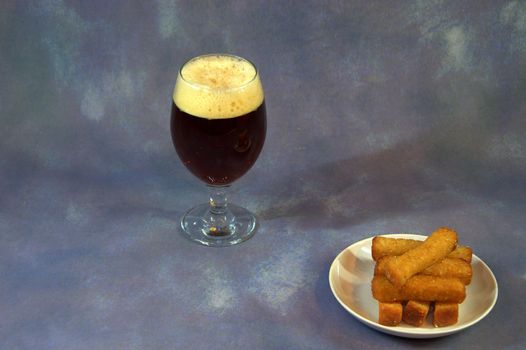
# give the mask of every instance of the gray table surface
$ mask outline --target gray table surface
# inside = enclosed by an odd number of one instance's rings
[[[129,1],[7,0],[0,2],[0,349],[397,349],[410,347],[516,349],[526,348],[526,136],[526,1]],[[499,299],[493,311],[477,325],[455,335],[433,340],[410,340],[382,334],[358,322],[337,303],[327,282],[330,263],[349,244],[379,233],[400,232],[428,233],[445,224],[456,229],[462,241],[490,266],[499,283]],[[175,154],[168,131],[171,95],[178,68],[188,58],[206,52],[230,52],[249,58],[258,65],[265,89],[268,115],[268,138],[257,164],[232,187],[231,200],[253,210],[261,220],[257,234],[245,244],[225,249],[204,248],[187,240],[177,232],[178,220],[188,207],[206,200],[206,187],[188,173]]]

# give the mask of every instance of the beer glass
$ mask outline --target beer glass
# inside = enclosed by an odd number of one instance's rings
[[[188,170],[207,185],[210,193],[209,202],[197,206],[189,210],[182,218],[180,224],[183,234],[193,241],[208,246],[224,246],[233,245],[245,241],[254,234],[256,227],[256,217],[246,209],[228,202],[227,194],[229,186],[248,171],[258,158],[264,143],[266,132],[266,113],[263,90],[257,69],[250,61],[237,56],[226,54],[210,54],[196,57],[184,63],[179,72],[174,89],[171,114],[171,130],[172,140],[179,158]]]

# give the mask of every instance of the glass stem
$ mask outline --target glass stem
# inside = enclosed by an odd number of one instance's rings
[[[207,219],[209,228],[207,233],[212,236],[224,236],[232,234],[232,225],[234,221],[234,217],[228,207],[228,198],[227,194],[229,185],[221,186],[215,186],[209,185],[209,201],[210,207],[209,214]]]

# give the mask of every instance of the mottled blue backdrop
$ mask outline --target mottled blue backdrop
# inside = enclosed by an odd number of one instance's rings
[[[526,258],[526,2],[482,0],[376,1],[132,1],[2,0],[0,6],[0,349],[281,349],[394,349],[410,347],[513,349],[526,348]],[[329,291],[328,270],[333,258],[349,244],[373,234],[391,232],[429,232],[444,224],[452,227],[496,273],[500,288],[499,301],[490,315],[477,325],[454,336],[436,340],[414,341],[383,335],[359,323],[342,309]],[[268,118],[267,142],[255,167],[232,187],[232,200],[253,210],[260,218],[259,232],[248,242],[226,249],[205,248],[189,242],[177,233],[178,218],[191,206],[206,199],[206,189],[180,164],[170,140],[169,119],[172,89],[179,66],[190,57],[207,52],[228,52],[246,57],[257,64],[265,87]]]

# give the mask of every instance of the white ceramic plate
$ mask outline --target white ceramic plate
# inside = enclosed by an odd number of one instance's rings
[[[458,332],[475,324],[485,317],[491,310],[496,302],[498,294],[497,282],[491,270],[483,261],[473,254],[472,263],[473,272],[472,281],[466,288],[467,297],[459,307],[459,320],[457,324],[451,326],[435,328],[428,322],[421,327],[415,327],[402,323],[395,327],[389,327],[378,324],[378,303],[372,296],[370,287],[375,264],[371,256],[371,245],[373,236],[353,244],[341,252],[332,263],[329,273],[329,281],[332,292],[340,304],[350,313],[361,322],[379,331],[393,335],[411,338],[430,338],[444,336]],[[410,234],[394,234],[382,236],[396,238],[406,238],[424,240],[425,236]]]

